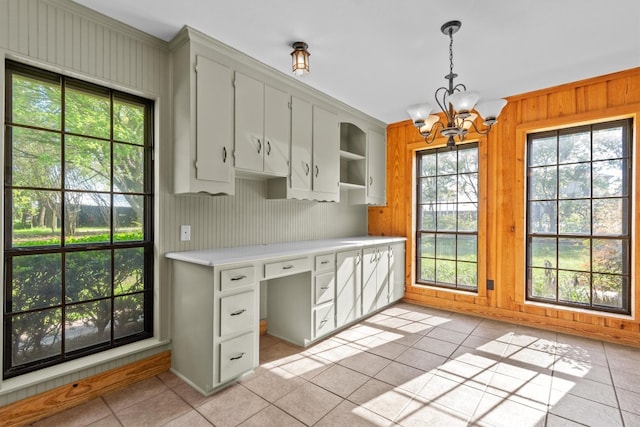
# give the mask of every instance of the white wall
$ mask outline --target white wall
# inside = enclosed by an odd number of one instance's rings
[[[367,208],[362,206],[302,201],[265,200],[265,182],[237,179],[236,196],[175,196],[170,194],[172,183],[171,93],[168,48],[166,43],[97,14],[68,0],[0,0],[0,56],[9,58],[143,96],[155,100],[155,155],[156,181],[155,204],[156,267],[155,282],[155,339],[16,378],[0,382],[0,406],[146,357],[169,348],[169,302],[171,287],[168,281],[170,265],[162,255],[169,251],[360,235],[366,234]],[[193,239],[189,242],[179,242],[179,224],[191,224]],[[4,85],[0,85],[2,105],[4,109]],[[0,68],[0,77],[4,83],[4,67]],[[4,132],[1,132],[0,141],[4,147]]]

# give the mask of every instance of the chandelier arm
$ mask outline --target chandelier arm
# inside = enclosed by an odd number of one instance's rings
[[[446,102],[446,98],[448,94],[448,89],[444,86],[437,89],[434,97],[436,101],[442,112],[448,115],[447,113],[448,109],[449,108],[445,107]],[[439,96],[442,90],[444,92],[441,96],[442,96],[442,102],[440,102]]]
[[[467,90],[466,86],[462,83],[458,83],[460,84],[455,85],[453,89],[454,93],[456,91],[458,92],[467,91]]]
[[[480,130],[473,121],[469,121],[475,132],[476,133],[482,135],[486,135],[490,132],[493,125],[487,125],[487,128],[483,130]],[[464,120],[467,121],[469,120]]]
[[[439,133],[438,128],[444,128],[444,124],[440,121],[439,121],[435,123],[434,124],[431,129],[429,134],[425,136],[423,135],[424,138],[426,143],[429,144],[433,143]]]

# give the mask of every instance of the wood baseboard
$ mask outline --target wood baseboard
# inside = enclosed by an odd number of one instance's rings
[[[154,376],[169,370],[171,363],[171,354],[169,350],[127,365],[53,389],[43,393],[13,403],[0,408],[0,426],[4,427],[25,425],[55,414],[88,401],[109,392]]]

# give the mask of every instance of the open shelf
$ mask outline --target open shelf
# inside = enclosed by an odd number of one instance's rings
[[[350,160],[365,160],[365,156],[351,152],[342,150],[340,150],[340,157],[341,159]]]

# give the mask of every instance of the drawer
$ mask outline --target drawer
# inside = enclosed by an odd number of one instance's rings
[[[241,332],[246,330],[250,330],[256,326],[254,321],[255,317],[254,296],[254,291],[250,291],[234,295],[220,298],[220,336]]]
[[[317,272],[330,270],[334,270],[335,265],[334,258],[334,254],[333,253],[320,255],[315,256],[315,271]]]
[[[318,308],[314,310],[314,339],[321,336],[331,332],[335,329],[334,320],[334,304],[329,304],[322,307]]]
[[[220,382],[224,382],[234,378],[254,368],[253,363],[255,353],[254,334],[255,333],[251,332],[220,343],[219,349],[220,351],[219,356]]]
[[[335,285],[335,273],[332,271],[328,273],[319,274],[315,275],[314,280],[314,304],[319,304],[330,301],[334,299]]]
[[[224,291],[238,288],[255,284],[255,270],[253,266],[244,267],[224,270],[220,271],[220,290]]]
[[[265,264],[265,279],[284,276],[306,271],[310,271],[309,265],[309,261],[307,257],[301,258],[284,261],[269,263]]]

